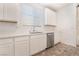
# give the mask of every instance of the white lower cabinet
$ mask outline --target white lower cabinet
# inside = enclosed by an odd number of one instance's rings
[[[26,36],[27,37],[23,36],[25,37],[21,36],[23,37],[16,37],[15,40],[15,56],[25,56],[29,55],[29,43],[28,39],[30,39]]]
[[[13,39],[11,38],[8,38],[4,39],[0,39],[0,56],[13,56],[14,54],[13,43]]]
[[[36,34],[38,35],[26,36],[21,36],[10,38],[0,39],[0,56],[15,56],[13,55],[18,56],[25,56],[34,55],[34,54],[39,52],[45,49],[46,47],[46,34]]]
[[[46,47],[46,35],[44,34],[40,35],[37,35],[31,36],[30,43],[30,55],[33,55],[45,49]]]

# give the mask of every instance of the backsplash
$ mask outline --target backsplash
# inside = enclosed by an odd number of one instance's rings
[[[16,27],[17,23],[12,23],[4,22],[0,22],[0,34],[7,34],[14,33],[16,31],[17,27],[17,25]]]
[[[33,26],[26,26],[28,25],[24,26],[17,26],[17,23],[10,23],[4,22],[0,22],[0,33],[1,35],[4,34],[2,35],[7,34],[16,34],[14,33],[19,34],[30,34],[28,33],[33,32]],[[56,29],[54,27],[48,26],[44,27],[42,26],[38,26],[40,27],[36,27],[34,28],[35,32],[52,32]]]
[[[19,26],[17,29],[16,33],[19,34],[29,34],[30,30],[31,32],[32,26]]]
[[[3,34],[7,35],[5,34],[9,35],[10,34],[16,34],[14,33],[19,34],[30,34],[28,33],[33,31],[32,27],[33,29],[33,26],[26,26],[28,25],[24,26],[17,26],[17,23],[10,23],[4,22],[0,22],[0,35],[5,35]],[[35,31],[38,32],[42,32],[43,30],[43,28],[41,27],[35,27]]]
[[[54,32],[55,31],[55,27],[51,26],[44,26],[44,31],[42,31],[46,33],[49,32]]]
[[[17,26],[17,23],[12,23],[4,22],[0,22],[0,35],[8,34],[12,34],[16,33],[21,34],[28,33],[30,31],[31,27],[32,26]]]

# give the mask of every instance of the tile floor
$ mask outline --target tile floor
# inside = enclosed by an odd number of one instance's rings
[[[60,43],[60,44],[57,45],[44,51],[37,54],[34,56],[79,56],[79,47],[75,47],[77,48],[71,46]]]

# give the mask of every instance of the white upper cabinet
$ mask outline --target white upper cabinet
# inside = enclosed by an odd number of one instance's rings
[[[0,3],[0,20],[4,19],[3,18],[3,3]]]
[[[45,8],[45,25],[56,25],[56,12],[47,8]]]
[[[0,3],[0,21],[12,21],[17,22],[18,16],[19,15],[18,12],[18,7],[16,6],[19,6],[15,3]]]
[[[5,10],[3,12],[4,16],[4,20],[13,21],[17,21],[18,15],[18,8],[16,3],[7,3],[3,4],[3,8]]]

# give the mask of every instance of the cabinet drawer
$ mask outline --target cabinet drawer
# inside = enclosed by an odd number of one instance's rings
[[[18,45],[26,44],[27,42],[27,40],[23,40],[25,41],[17,41],[16,40],[15,45],[17,44]]]
[[[0,44],[3,44],[12,43],[13,40],[11,38],[7,39],[9,38],[5,39],[0,39]]]
[[[34,35],[36,36],[31,36],[31,38],[42,38],[46,36],[44,35]]]
[[[25,39],[25,41],[29,39],[29,37],[17,37],[15,38],[15,42],[18,41],[24,41]]]

